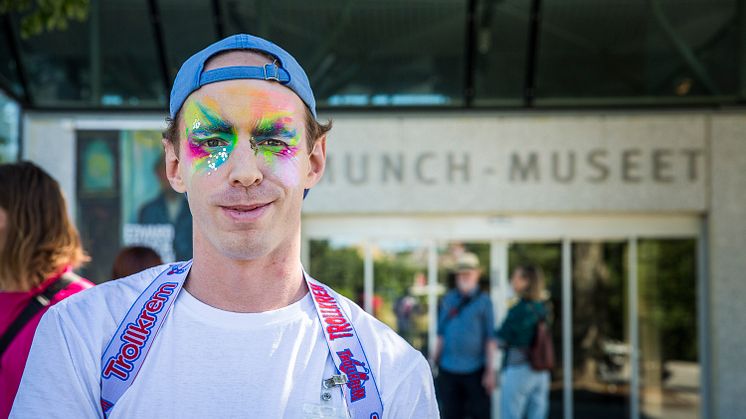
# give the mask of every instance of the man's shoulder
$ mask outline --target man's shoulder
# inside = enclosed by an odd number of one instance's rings
[[[490,305],[492,304],[492,300],[490,295],[488,292],[484,291],[480,291],[477,298],[480,302],[481,304]]]
[[[108,281],[77,293],[63,300],[51,307],[50,311],[64,319],[73,322],[78,325],[82,323],[97,322],[108,319],[119,321],[116,317],[123,317],[126,312],[135,300],[158,274],[169,266],[165,264],[150,268],[124,278]]]
[[[443,295],[442,300],[442,304],[447,305],[451,305],[458,304],[458,303],[461,299],[460,293],[459,293],[457,289],[453,288],[451,289],[450,289]]]

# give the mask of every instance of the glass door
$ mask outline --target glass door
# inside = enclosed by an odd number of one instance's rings
[[[701,368],[703,333],[698,322],[704,301],[698,290],[702,289],[700,226],[696,220],[670,218],[633,219],[626,217],[611,219],[530,219],[484,225],[466,220],[396,220],[396,229],[386,229],[382,222],[330,222],[326,228],[320,222],[311,236],[305,240],[306,261],[310,273],[359,304],[389,326],[428,357],[436,335],[438,301],[453,284],[453,264],[465,251],[476,254],[483,269],[482,288],[492,297],[497,328],[513,299],[508,280],[517,266],[532,265],[539,267],[545,275],[555,349],[556,367],[551,373],[549,418],[654,418],[697,419],[704,408],[701,383],[708,373]],[[492,418],[498,418],[495,398]]]
[[[630,417],[630,382],[632,375],[630,345],[630,331],[627,323],[629,304],[627,281],[627,242],[589,241],[581,241],[572,243],[572,359],[572,382],[574,418],[585,418],[626,419]]]
[[[428,288],[427,284],[428,266],[428,244],[420,241],[386,240],[371,243],[371,254],[373,261],[373,273],[374,289],[372,306],[374,315],[389,326],[413,346],[427,356],[429,352],[428,335],[431,326],[428,314]]]

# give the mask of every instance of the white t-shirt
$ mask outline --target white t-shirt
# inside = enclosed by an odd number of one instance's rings
[[[310,294],[295,303],[281,309],[262,313],[237,313],[224,311],[204,304],[182,289],[156,338],[136,379],[109,414],[109,418],[347,418],[347,410],[340,387],[333,388],[330,400],[322,400],[322,379],[331,377],[335,370]],[[81,292],[53,306],[43,317],[37,330],[17,396],[10,418],[101,418],[100,397],[101,356],[129,307],[147,286],[166,266],[161,266]],[[429,365],[421,354],[389,328],[345,298],[338,302],[348,314],[364,348],[384,406],[384,418],[439,418]]]

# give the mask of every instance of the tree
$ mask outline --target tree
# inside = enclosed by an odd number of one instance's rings
[[[6,15],[12,13],[20,13],[20,33],[22,38],[28,38],[46,31],[63,30],[67,29],[69,21],[83,21],[87,19],[90,0],[0,0],[0,15]]]

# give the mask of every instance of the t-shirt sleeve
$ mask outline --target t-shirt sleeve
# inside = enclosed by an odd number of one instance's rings
[[[411,369],[403,374],[398,384],[389,395],[391,401],[384,400],[384,418],[388,419],[403,418],[440,418],[436,399],[432,374],[429,364],[421,354],[416,353],[417,359],[413,360]]]
[[[93,393],[98,387],[94,356],[86,350],[87,346],[75,328],[66,323],[54,305],[42,318],[36,331],[22,379],[9,417],[13,419],[38,418],[102,418],[97,399],[98,395]]]

